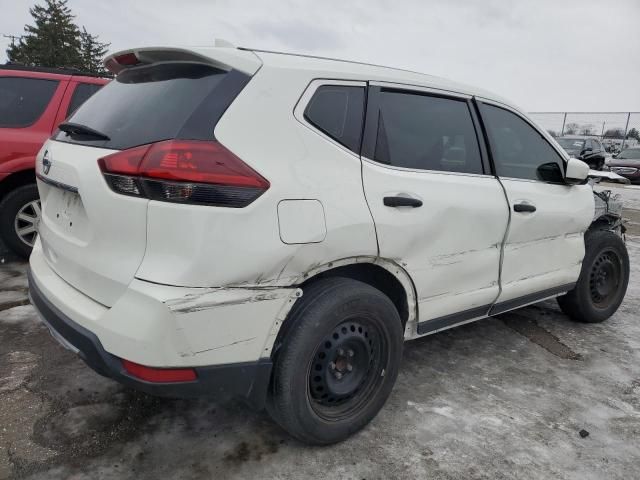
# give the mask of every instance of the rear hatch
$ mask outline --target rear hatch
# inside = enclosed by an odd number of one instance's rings
[[[170,60],[177,50],[165,51],[161,62],[140,62],[132,52],[124,55],[126,67],[120,66],[118,76],[87,101],[42,148],[37,161],[38,185],[42,201],[42,216],[39,231],[45,257],[54,271],[74,287],[103,305],[110,306],[122,295],[134,276],[144,256],[146,245],[147,211],[149,196],[137,192],[136,182],[127,177],[104,173],[104,158],[116,158],[115,164],[128,168],[135,161],[128,152],[146,152],[147,146],[174,140],[213,141],[213,131],[216,123],[250,77],[247,73],[203,62],[200,56],[192,58],[180,50],[180,62]]]

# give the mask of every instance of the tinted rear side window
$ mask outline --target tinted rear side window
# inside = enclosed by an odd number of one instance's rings
[[[364,109],[364,87],[324,85],[318,88],[307,106],[304,116],[308,121],[326,134],[355,153],[359,153],[362,133]]]
[[[228,72],[201,64],[182,63],[178,64],[161,64],[135,68],[123,72],[84,103],[67,121],[88,127],[109,137],[108,141],[74,137],[59,131],[55,139],[62,141],[85,144],[104,148],[123,149],[169,139],[185,139],[208,140],[214,138],[213,131],[218,120],[249,79],[248,75],[235,71]]]
[[[380,94],[376,144],[373,159],[379,162],[404,168],[481,174],[483,171],[478,141],[469,108],[466,101],[432,96],[401,91],[382,90]]]
[[[67,113],[67,117],[74,113],[83,103],[99,90],[103,86],[95,84],[79,83],[76,87],[71,99]]]
[[[45,110],[51,99],[58,85],[59,81],[14,77],[1,77],[0,82],[0,127],[11,128],[18,128],[30,126],[38,120]]]

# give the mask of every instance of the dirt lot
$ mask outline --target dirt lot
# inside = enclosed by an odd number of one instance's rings
[[[234,403],[220,404],[210,400],[182,401],[157,399],[128,390],[92,372],[76,357],[56,344],[26,301],[26,264],[11,261],[0,266],[0,478],[94,479],[317,478],[387,479],[392,478],[494,479],[505,478],[631,479],[640,477],[640,321],[640,211],[630,210],[629,248],[632,265],[631,284],[625,301],[615,317],[600,326],[571,323],[551,301],[407,343],[398,383],[386,407],[368,428],[340,445],[322,448],[306,447],[289,438],[265,416]],[[640,210],[640,190],[623,189],[628,207]],[[590,434],[581,438],[581,429]]]

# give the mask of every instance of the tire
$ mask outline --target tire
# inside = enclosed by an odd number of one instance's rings
[[[288,326],[276,355],[267,405],[267,410],[276,423],[298,440],[309,444],[325,445],[342,441],[365,426],[375,417],[386,401],[396,380],[402,355],[403,341],[402,322],[394,305],[386,295],[365,283],[345,278],[325,278],[304,289],[304,296],[294,305],[287,322]]]
[[[30,254],[37,235],[35,230],[31,231],[31,224],[35,229],[39,220],[40,209],[39,196],[36,184],[29,184],[17,188],[6,195],[0,204],[0,235],[6,246],[16,254],[24,258],[28,258]],[[19,213],[22,213],[22,218],[32,217],[34,219],[26,221],[17,218]],[[21,236],[18,233],[17,229],[24,229],[21,231],[28,232]],[[37,201],[37,208],[34,206]]]
[[[627,249],[622,239],[614,233],[606,230],[593,230],[587,232],[585,236],[585,254],[580,275],[577,283],[573,290],[562,296],[557,298],[561,310],[573,320],[588,323],[599,323],[607,319],[617,311],[625,295],[628,285],[630,269]]]

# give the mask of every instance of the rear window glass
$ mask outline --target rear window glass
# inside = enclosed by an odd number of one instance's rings
[[[237,71],[227,72],[205,65],[184,63],[180,64],[163,64],[134,68],[123,72],[84,103],[67,121],[88,127],[107,136],[109,140],[77,138],[60,131],[56,136],[57,140],[115,149],[125,149],[140,145],[176,138],[205,140],[213,138],[213,132],[216,122],[245,83],[249,77]],[[234,85],[222,88],[228,76]]]
[[[405,168],[478,174],[483,173],[478,141],[469,108],[465,100],[450,99],[421,94],[390,90],[383,90],[380,95],[377,138],[375,147],[374,160],[386,164]]]
[[[0,127],[11,128],[18,128],[30,126],[38,120],[45,110],[51,99],[58,85],[59,81],[16,77],[1,77],[0,82]]]
[[[336,86],[326,85],[318,88],[309,103],[305,111],[305,118],[311,123],[333,139],[355,152],[359,153],[361,140],[364,108],[364,88],[351,86]]]
[[[85,101],[102,88],[102,85],[95,84],[79,83],[76,87],[71,99],[67,112],[67,117],[74,113]]]

